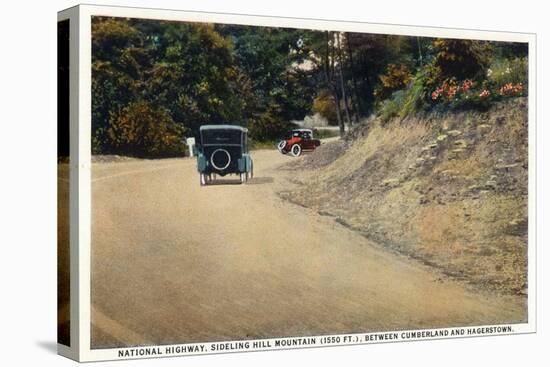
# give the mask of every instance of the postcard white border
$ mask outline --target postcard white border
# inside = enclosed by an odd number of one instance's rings
[[[529,46],[529,88],[528,105],[529,151],[528,246],[528,323],[501,326],[512,326],[514,332],[494,333],[490,335],[506,335],[536,332],[536,253],[537,249],[536,232],[536,125],[536,34],[518,33],[384,24],[278,17],[141,8],[89,5],[78,5],[58,13],[58,20],[71,19],[71,35],[76,34],[71,40],[70,64],[71,74],[71,109],[70,114],[71,136],[71,193],[78,193],[78,197],[71,196],[71,339],[71,347],[58,344],[58,354],[81,361],[113,360],[155,357],[150,355],[127,357],[119,357],[119,351],[130,349],[144,349],[153,347],[98,349],[90,349],[91,271],[91,72],[91,16],[106,16],[181,21],[217,23],[323,30],[447,38],[518,42],[527,42]],[[348,342],[325,344],[321,346],[349,345],[380,343],[389,340]],[[249,351],[274,350],[304,348],[304,346],[279,348],[257,348],[242,350],[228,350],[223,353]],[[498,325],[480,325],[482,326],[438,329],[428,330],[465,330],[473,328],[493,327]],[[213,344],[222,344],[227,342],[207,342],[205,343],[179,344],[171,346],[192,345],[205,345],[209,350]],[[169,356],[221,353],[209,351],[173,354]],[[248,341],[273,341],[284,339],[300,339],[305,337],[258,339]],[[373,333],[349,334],[353,336],[361,336],[385,333],[381,331]],[[442,338],[468,337],[472,335],[445,336]],[[431,338],[414,338],[420,340],[441,339]],[[327,336],[311,336],[319,340]],[[392,341],[402,341],[411,339],[398,339]],[[157,355],[156,357],[166,357],[169,355]],[[165,348],[170,346],[164,345],[158,347]]]

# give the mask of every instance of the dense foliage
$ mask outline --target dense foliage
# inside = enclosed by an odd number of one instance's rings
[[[181,138],[184,132],[182,126],[175,123],[168,112],[162,108],[156,108],[150,102],[142,101],[131,103],[117,112],[112,114],[110,120],[110,125],[107,131],[107,137],[109,144],[119,152],[126,155],[134,155],[140,157],[161,157],[178,155],[183,152],[183,143]]]
[[[119,154],[144,157],[180,156],[185,152],[184,138],[197,135],[200,124],[232,123],[247,126],[254,142],[271,141],[283,135],[292,125],[292,120],[301,120],[309,114],[318,113],[343,131],[345,124],[352,125],[363,117],[376,113],[387,119],[432,109],[483,108],[496,99],[527,94],[527,49],[525,44],[459,40],[243,26],[100,17],[94,17],[92,24],[92,148],[94,154]]]
[[[508,97],[526,96],[528,79],[527,66],[527,44],[489,42],[485,41],[436,39],[431,41],[426,51],[423,65],[419,65],[416,69],[416,74],[412,81],[380,106],[380,114],[383,120],[387,120],[393,117],[403,117],[419,111],[434,110],[487,109],[492,102]]]

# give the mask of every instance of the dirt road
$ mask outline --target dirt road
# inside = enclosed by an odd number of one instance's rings
[[[194,159],[93,163],[92,232],[92,343],[93,348],[121,346],[194,342],[297,335],[312,335],[383,330],[519,322],[525,313],[525,302],[519,298],[482,295],[467,289],[464,285],[449,280],[410,260],[381,250],[356,233],[307,209],[283,201],[275,194],[292,172],[276,170],[277,166],[292,159],[275,151],[254,151],[253,155],[256,177],[247,185],[224,183],[200,188]]]

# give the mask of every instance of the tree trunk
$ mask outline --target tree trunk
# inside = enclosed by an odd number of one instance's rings
[[[337,118],[339,129],[340,137],[343,137],[345,133],[345,127],[341,112],[340,99],[338,92],[338,89],[336,85],[335,76],[335,39],[333,33],[330,38],[330,52],[331,56],[330,58],[331,80],[331,87],[335,101],[336,107]]]
[[[363,114],[363,107],[361,101],[358,94],[358,90],[357,81],[355,77],[355,65],[353,59],[353,52],[349,36],[349,33],[346,33],[347,41],[347,47],[348,57],[350,65],[351,77],[353,87],[352,94],[353,95],[352,102],[353,103],[356,116],[356,121],[359,121],[359,117]]]
[[[345,128],[344,123],[341,112],[340,104],[340,100],[336,86],[334,85],[332,89],[333,89],[333,94],[335,98],[336,110],[337,117],[340,137],[343,137],[345,134]]]
[[[423,60],[421,46],[420,41],[420,37],[417,36],[416,38],[417,42],[419,57],[420,68],[421,67],[423,67]]]
[[[348,126],[352,125],[348,104],[348,100],[347,96],[344,82],[343,69],[343,61],[341,45],[340,32],[337,32],[336,35],[337,47],[337,51],[339,60],[338,64],[339,66],[339,70],[340,84],[344,106],[344,110],[346,115]]]
[[[352,90],[349,94],[350,101],[351,111],[352,120],[354,124],[359,122],[357,107],[357,103],[355,99],[353,91]]]
[[[335,68],[334,63],[334,37],[331,37],[331,32],[327,31],[326,34],[326,45],[324,59],[324,71],[327,87],[331,93],[334,99],[336,107],[337,122],[338,122],[340,136],[343,137],[345,133],[345,129],[341,114],[340,105],[340,101],[337,88],[334,79],[334,72]]]

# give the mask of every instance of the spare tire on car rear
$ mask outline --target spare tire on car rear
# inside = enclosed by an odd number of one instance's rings
[[[222,148],[219,148],[214,151],[211,156],[211,163],[214,168],[220,171],[222,171],[229,167],[229,166],[231,162],[231,157],[230,153],[226,150]]]

